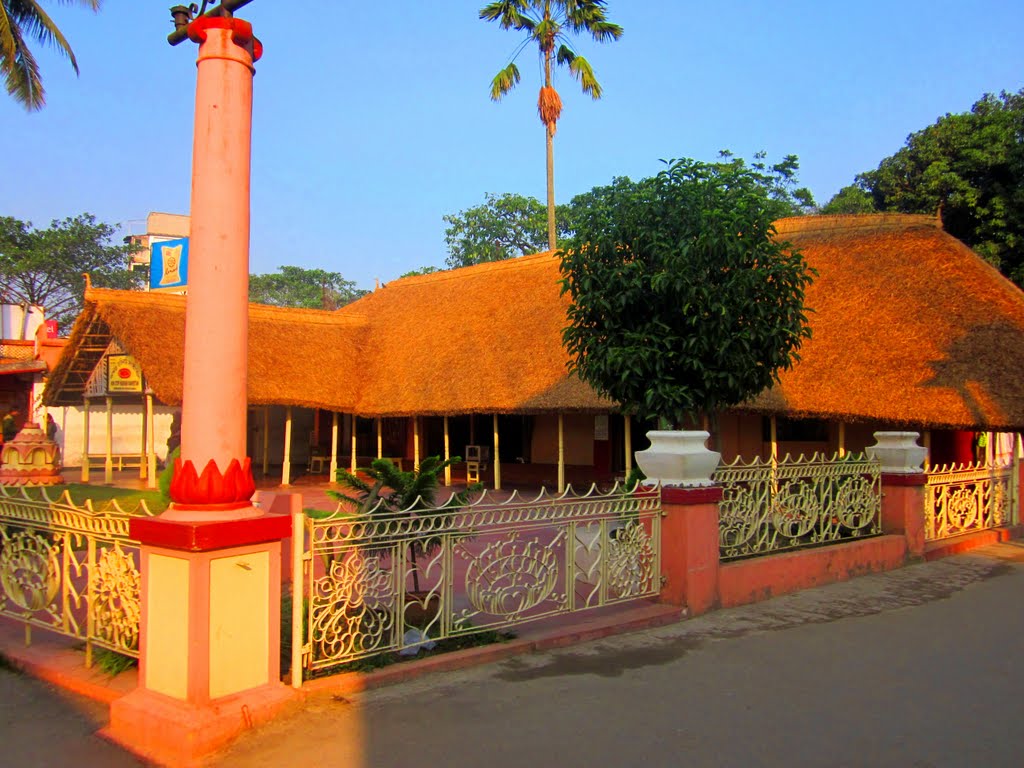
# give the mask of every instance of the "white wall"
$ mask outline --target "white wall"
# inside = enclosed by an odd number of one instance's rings
[[[45,421],[45,413],[50,412],[58,426],[56,441],[61,448],[64,467],[80,467],[83,447],[83,407],[42,408],[36,416],[41,426]],[[142,436],[144,416],[144,403],[118,405],[116,401],[113,410],[112,453],[143,453]],[[89,409],[90,425],[89,454],[105,454],[107,425],[105,402],[98,399]],[[178,408],[154,404],[154,451],[162,462],[166,457],[167,445],[173,414]]]

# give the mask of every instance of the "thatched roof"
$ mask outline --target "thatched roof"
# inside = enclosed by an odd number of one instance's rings
[[[780,236],[800,248],[819,275],[806,294],[814,337],[803,345],[801,362],[774,387],[740,410],[852,421],[879,421],[923,427],[1024,429],[1024,294],[928,217],[893,215],[787,218],[776,223]],[[561,337],[567,301],[560,293],[556,256],[544,253],[506,261],[397,280],[335,313],[254,306],[250,308],[249,402],[301,405],[378,416],[505,412],[608,411],[615,407],[567,372]],[[180,402],[184,298],[160,294],[90,290],[66,351],[51,378],[46,397],[51,404],[80,403],[82,379],[102,341],[115,337],[138,359],[158,397],[168,403]]]
[[[795,244],[819,274],[805,296],[814,336],[801,349],[801,361],[781,378],[781,383],[755,399],[750,410],[800,417],[818,417],[851,421],[879,420],[912,426],[1018,429],[1024,427],[1024,293],[956,239],[942,231],[940,223],[933,217],[882,214],[854,216],[820,216],[783,219],[776,223],[778,236]]]
[[[357,379],[351,375],[351,360],[361,357],[364,320],[355,312],[344,318],[335,313],[316,310],[286,309],[252,304],[249,309],[248,401],[253,404],[282,404],[350,411],[355,404]],[[73,327],[66,350],[50,376],[44,399],[47,405],[79,405],[89,377],[113,338],[138,361],[154,394],[165,404],[181,404],[186,297],[161,293],[87,289],[83,309]],[[209,344],[217,343],[216,329],[209,329]]]
[[[568,356],[560,342],[568,299],[560,296],[558,259],[550,252],[394,281],[339,311],[341,315],[351,312],[363,314],[369,321],[368,353],[359,372],[364,381],[357,412],[368,415],[429,415],[461,413],[529,413],[559,411],[608,411],[614,406],[567,372]]]

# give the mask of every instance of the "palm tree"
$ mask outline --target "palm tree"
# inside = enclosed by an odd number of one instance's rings
[[[567,42],[571,34],[589,33],[596,42],[614,41],[621,37],[623,28],[606,20],[605,0],[497,0],[484,7],[479,15],[482,20],[499,22],[501,28],[527,32],[527,38],[516,50],[509,64],[493,78],[490,97],[497,102],[521,80],[514,58],[531,42],[536,42],[543,63],[544,82],[538,97],[538,112],[546,132],[548,243],[551,250],[556,248],[553,154],[553,139],[562,106],[561,99],[552,85],[552,64],[566,65],[586,93],[596,100],[601,97],[602,90],[588,61],[573,50]]]
[[[26,35],[45,45],[51,45],[68,58],[77,75],[79,70],[75,56],[68,42],[52,20],[36,0],[0,0],[0,73],[5,78],[7,92],[29,111],[39,110],[44,104],[45,98],[38,63],[26,44]],[[99,9],[102,0],[57,0],[63,4],[85,5],[95,11]]]

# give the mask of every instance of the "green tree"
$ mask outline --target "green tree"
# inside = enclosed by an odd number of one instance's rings
[[[56,320],[65,332],[80,310],[85,284],[83,273],[89,274],[91,282],[98,287],[129,289],[139,287],[143,276],[128,269],[128,260],[133,247],[111,242],[116,230],[114,226],[97,221],[93,215],[85,213],[75,217],[52,221],[48,229],[41,230],[32,228],[32,224],[10,217],[0,217],[0,300],[10,303],[26,303],[43,307],[48,318]]]
[[[488,193],[483,204],[443,217],[448,226],[445,233],[449,255],[445,263],[452,268],[511,258],[544,250],[546,243],[545,207],[535,198],[509,193],[498,195]],[[758,152],[749,166],[749,171],[759,178],[765,189],[772,214],[778,218],[806,213],[814,209],[814,201],[809,189],[798,187],[799,160],[795,155],[787,155],[780,162],[768,165],[765,152]],[[577,219],[619,184],[631,184],[628,178],[616,178],[610,187],[600,187],[574,197],[568,204],[556,206],[559,238],[570,237],[575,232]],[[721,161],[746,165],[724,149],[720,154]]]
[[[445,241],[448,249],[447,266],[453,268],[501,260],[545,250],[548,244],[547,235],[548,223],[545,206],[535,198],[511,193],[498,195],[487,193],[483,204],[443,217],[446,224]],[[559,233],[565,235],[565,207],[558,206]]]
[[[644,419],[658,418],[677,424],[702,411],[713,418],[719,409],[739,404],[767,387],[798,358],[799,346],[810,334],[803,301],[805,290],[813,278],[801,254],[774,237],[779,202],[773,198],[772,177],[735,159],[709,164],[688,160],[671,161],[656,177],[634,183],[625,178],[591,193],[591,206],[578,212],[575,235],[561,254],[564,291],[572,298],[563,340],[572,358],[570,367],[602,394],[621,404],[624,411]]]
[[[855,184],[846,186],[839,190],[819,212],[823,214],[859,214],[876,212],[873,196],[861,187]]]
[[[936,123],[910,135],[904,147],[880,163],[877,169],[860,174],[856,179],[856,186],[870,195],[877,210],[940,215],[945,229],[983,256],[1019,285],[1024,286],[1024,89],[1015,93],[987,94],[974,104],[970,112],[942,116]]]
[[[354,282],[345,280],[341,274],[318,269],[309,269],[293,266],[281,266],[278,273],[258,274],[249,275],[249,301],[257,303],[286,307],[315,308],[333,310],[345,305],[366,294],[365,290],[357,289]]]
[[[497,0],[480,9],[480,18],[487,21],[497,21],[502,29],[511,29],[526,33],[526,40],[519,46],[510,63],[493,78],[490,95],[492,100],[498,101],[520,81],[520,72],[513,59],[532,42],[538,46],[545,81],[538,96],[538,112],[546,133],[547,223],[548,248],[553,251],[556,246],[556,215],[554,189],[553,140],[562,107],[560,96],[552,84],[552,65],[566,66],[573,77],[580,83],[582,90],[596,100],[601,97],[602,90],[588,61],[577,53],[570,44],[571,35],[588,34],[597,42],[615,41],[621,37],[623,28],[606,20],[606,2],[602,0]]]
[[[0,72],[5,78],[7,92],[29,111],[39,110],[45,103],[45,96],[38,64],[26,41],[26,37],[33,38],[39,43],[51,46],[68,59],[77,75],[79,71],[77,61],[69,44],[57,26],[36,0],[0,0]],[[95,11],[99,9],[102,0],[59,0],[62,4],[83,5]]]

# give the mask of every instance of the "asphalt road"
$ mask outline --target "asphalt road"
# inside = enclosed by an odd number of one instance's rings
[[[218,768],[257,766],[433,767],[542,768],[546,766],[848,766],[918,768],[1024,766],[1024,674],[1020,671],[1024,638],[1024,542],[1019,542],[704,616],[671,626],[458,672],[440,674],[347,699],[321,698],[309,701],[302,710],[248,735],[211,763]],[[0,766],[134,766],[140,763],[92,734],[102,718],[101,708],[67,696],[29,678],[0,669]]]

